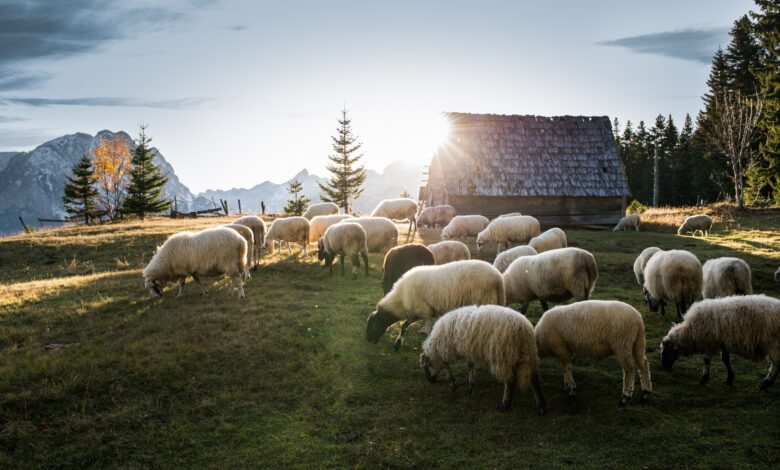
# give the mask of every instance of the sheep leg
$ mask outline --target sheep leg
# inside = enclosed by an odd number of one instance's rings
[[[301,244],[302,251],[304,255],[304,256],[308,256],[308,253],[307,249],[308,243],[305,241],[304,240]]]
[[[727,377],[726,384],[733,387],[734,374],[730,362],[730,355],[728,351],[722,349],[721,356],[722,360],[727,370]]]
[[[186,279],[186,276],[180,276],[178,280],[178,292],[176,296],[177,297],[181,297],[183,293],[183,287],[185,283]]]
[[[647,400],[649,395],[652,391],[652,384],[648,360],[642,352],[641,356],[635,354],[635,360],[639,365],[640,382],[642,389],[642,399],[643,401]]]
[[[576,384],[573,378],[571,367],[571,356],[563,363],[564,371],[564,382],[569,391],[569,396],[574,397],[576,396]]]
[[[684,312],[686,311],[686,303],[684,301],[676,303],[677,314],[680,321],[683,321]]]
[[[203,295],[205,295],[209,293],[209,291],[204,287],[199,278],[195,275],[192,276],[196,283],[199,287],[200,288]]]
[[[780,366],[779,368],[777,362],[773,361],[772,360],[770,369],[766,377],[762,382],[759,388],[760,390],[764,391],[774,383],[780,371]]]
[[[233,285],[235,285],[238,293],[238,298],[244,298],[245,296],[243,285],[241,278],[239,274],[233,274],[235,275],[231,275]],[[228,292],[232,291],[232,289]]]
[[[457,388],[457,386],[449,364],[446,364],[446,368],[448,379],[448,383],[450,390],[454,392]]]
[[[516,386],[516,379],[504,385],[504,392],[503,396],[502,403],[499,410],[505,412],[511,409],[511,404]]]
[[[529,306],[529,302],[523,301],[520,302],[521,309],[521,313],[524,315],[526,315],[527,310]],[[507,303],[508,305],[508,302]]]
[[[287,241],[288,250],[290,255],[294,254],[293,253],[292,249],[291,248],[291,242]]]
[[[702,375],[700,381],[700,385],[706,385],[709,379],[711,356],[709,355],[705,355],[704,360],[704,366]]]
[[[432,318],[428,318],[424,320],[424,326],[418,330],[418,333],[426,334],[426,335],[430,333],[432,330]]]
[[[352,278],[353,280],[357,279],[357,273],[359,269],[360,265],[360,258],[358,253],[354,253],[352,257]]]
[[[344,262],[345,255],[344,254],[340,254],[341,276],[342,275],[343,277],[345,273]]]
[[[539,415],[543,415],[545,411],[546,403],[542,391],[540,377],[539,373],[533,373],[531,379],[531,384],[533,392],[538,408]]]
[[[621,398],[619,402],[620,406],[625,406],[629,399],[632,397],[635,383],[637,367],[631,352],[618,355],[619,362],[623,371],[623,389]]]
[[[665,315],[665,302],[663,301],[661,301],[659,305],[660,311],[660,312],[663,318]]]
[[[540,299],[540,303],[542,307],[544,313],[545,312],[549,309],[549,307],[546,301]]]
[[[474,363],[469,361],[468,366],[468,384],[467,389],[469,393],[471,393],[473,389],[475,382],[475,376]]]
[[[368,276],[369,267],[368,262],[368,257],[366,252],[362,253],[362,257],[365,265],[365,275]]]
[[[398,351],[403,341],[403,337],[408,326],[412,323],[411,320],[407,320],[402,323],[401,328],[399,335],[394,343],[393,347],[394,351]]]

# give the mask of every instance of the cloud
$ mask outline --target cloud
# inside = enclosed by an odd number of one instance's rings
[[[713,56],[718,47],[728,41],[728,27],[692,28],[634,36],[598,42],[598,45],[623,47],[634,53],[641,54],[652,54],[705,64],[711,64]]]
[[[61,99],[51,98],[20,98],[10,97],[8,98],[0,98],[0,104],[4,104],[23,105],[35,107],[66,106],[85,106],[108,107],[140,107],[178,110],[195,109],[204,104],[215,100],[213,98],[201,97],[194,97],[166,100],[148,100],[126,97],[92,97]]]
[[[48,74],[33,72],[22,71],[9,67],[7,68],[0,68],[0,91],[8,91],[33,88],[44,81],[49,78]]]
[[[248,25],[240,24],[236,24],[234,25],[228,25],[224,26],[224,29],[231,30],[229,31],[239,32],[249,28],[249,26]]]
[[[12,116],[4,116],[0,115],[0,123],[8,123],[19,122],[29,120],[26,118],[24,118]]]
[[[20,151],[23,149],[31,149],[55,137],[54,133],[38,129],[0,129],[0,152],[5,151]]]

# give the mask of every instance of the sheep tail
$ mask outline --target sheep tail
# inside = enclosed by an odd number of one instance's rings
[[[589,300],[590,296],[592,290],[598,277],[598,272],[596,264],[589,258],[586,267],[587,271],[588,281],[587,285],[583,286],[583,300]]]
[[[504,285],[503,281],[503,277],[498,283],[498,288],[496,289],[497,295],[496,304],[501,306],[505,306],[506,304],[506,298]]]

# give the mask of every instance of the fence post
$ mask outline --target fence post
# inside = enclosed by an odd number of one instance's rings
[[[28,226],[26,225],[21,216],[19,216],[19,219],[22,225],[25,232],[29,232],[30,230]]]
[[[238,200],[238,214],[241,215],[242,213],[241,202],[239,198]]]

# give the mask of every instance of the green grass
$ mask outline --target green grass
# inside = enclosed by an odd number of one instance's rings
[[[549,413],[537,417],[530,392],[516,396],[513,411],[499,413],[502,386],[486,371],[480,369],[473,394],[465,392],[466,364],[452,368],[461,387],[452,393],[443,381],[429,385],[417,363],[422,336],[412,327],[400,352],[391,351],[397,325],[374,346],[364,340],[365,320],[382,294],[379,277],[382,256],[372,254],[370,275],[351,282],[350,276],[329,276],[313,257],[266,255],[246,287],[247,299],[224,296],[226,281],[214,281],[208,297],[188,282],[184,298],[174,298],[170,288],[163,299],[152,300],[144,290],[140,271],[166,235],[180,230],[204,228],[222,220],[157,220],[141,223],[57,230],[0,239],[0,468],[548,468],[552,467],[631,468],[777,468],[780,463],[780,384],[761,394],[757,388],[769,365],[734,357],[735,387],[726,387],[723,363],[714,360],[710,384],[698,386],[701,358],[682,358],[671,372],[661,368],[658,352],[648,353],[655,390],[647,404],[636,399],[620,409],[621,372],[614,358],[597,361],[576,358],[573,372],[578,385],[578,398],[570,399],[563,390],[562,368],[554,359],[543,360],[542,377]],[[640,309],[646,321],[648,346],[657,347],[674,318],[648,313],[633,275],[631,264],[644,246],[688,249],[703,259],[720,256],[741,256],[752,266],[755,291],[779,297],[780,289],[770,279],[780,262],[780,215],[771,211],[758,211],[720,226],[708,240],[663,233],[566,231],[571,244],[594,252],[600,273],[593,298],[623,300]],[[438,240],[438,229],[420,233],[424,242]],[[489,246],[478,257],[491,261],[496,246]],[[541,311],[535,302],[528,313],[535,324]],[[71,347],[49,350],[44,346],[57,343]]]

